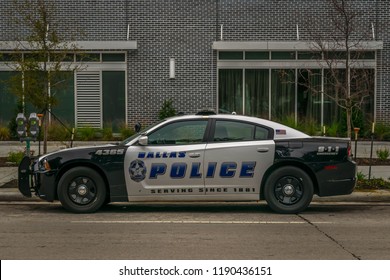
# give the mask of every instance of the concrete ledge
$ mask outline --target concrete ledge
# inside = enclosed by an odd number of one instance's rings
[[[313,196],[313,202],[386,202],[390,202],[390,190],[375,190],[371,191],[356,191],[349,195],[334,196],[328,197],[323,197]],[[26,201],[43,202],[47,202],[35,196],[29,198],[25,197],[21,194],[17,188],[0,188],[0,201]]]

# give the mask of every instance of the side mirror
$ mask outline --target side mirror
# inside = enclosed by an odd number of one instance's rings
[[[136,133],[137,132],[138,133],[141,129],[142,125],[138,122],[137,122],[134,127]]]
[[[142,135],[138,140],[139,145],[144,146],[148,145],[148,136],[144,135]]]

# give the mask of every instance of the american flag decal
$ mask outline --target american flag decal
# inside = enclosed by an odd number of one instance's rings
[[[279,135],[286,135],[286,130],[282,129],[276,129],[276,134]]]

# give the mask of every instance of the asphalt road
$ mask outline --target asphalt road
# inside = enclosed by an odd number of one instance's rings
[[[187,260],[210,259],[267,259],[271,260],[298,259],[310,260],[315,259],[328,259],[332,260],[347,259],[390,259],[390,203],[313,203],[304,213],[297,215],[283,215],[272,213],[265,204],[245,203],[208,203],[197,205],[193,203],[179,204],[169,203],[132,205],[128,204],[118,204],[108,205],[96,214],[74,214],[66,212],[59,204],[39,202],[0,202],[0,260],[23,259],[145,259],[183,259]]]

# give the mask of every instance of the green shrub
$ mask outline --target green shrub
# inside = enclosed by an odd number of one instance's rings
[[[310,118],[308,118],[298,124],[298,129],[309,135],[321,135],[321,130],[320,126],[314,119]]]
[[[13,152],[12,151],[8,153],[7,161],[17,164],[21,164],[20,163],[25,155],[24,152],[21,151]]]
[[[390,189],[390,182],[385,180],[381,178],[373,178],[370,180],[366,179],[358,180],[357,182],[356,189]]]
[[[173,101],[169,99],[164,101],[162,106],[159,112],[159,119],[162,120],[166,118],[171,117],[176,115],[176,110],[173,106]]]
[[[326,136],[335,137],[339,137],[340,135],[340,127],[341,129],[340,123],[336,122],[335,122],[330,125],[331,126],[326,127]]]
[[[114,140],[113,139],[113,130],[111,126],[109,125],[107,125],[107,126],[103,128],[102,132],[102,136],[103,140],[108,141]]]
[[[83,141],[89,141],[94,140],[97,138],[97,134],[99,131],[100,130],[92,127],[81,127],[83,128],[78,128],[77,131],[76,136],[77,134],[77,139]]]
[[[357,173],[357,181],[361,181],[366,179],[367,176],[363,173],[360,171],[358,172]]]
[[[375,130],[374,135],[375,133],[375,138],[380,141],[383,141],[390,140],[390,126],[383,123],[379,123],[375,125]]]
[[[10,132],[8,128],[3,126],[0,126],[0,140],[3,141],[10,140],[11,136]]]
[[[279,122],[283,124],[292,128],[297,128],[297,125],[295,120],[295,116],[294,114],[290,114],[279,120],[276,120]]]
[[[58,122],[54,121],[53,121],[49,127],[48,130],[48,140],[51,141],[67,141],[71,140],[71,135],[70,126],[66,126],[66,127]]]
[[[121,126],[120,130],[121,136],[123,140],[130,137],[131,136],[135,134],[135,131],[133,129],[129,128],[125,125]]]
[[[376,150],[376,153],[379,159],[382,160],[387,160],[389,158],[390,152],[389,154],[389,149],[387,148],[383,148],[385,149],[380,149]]]

